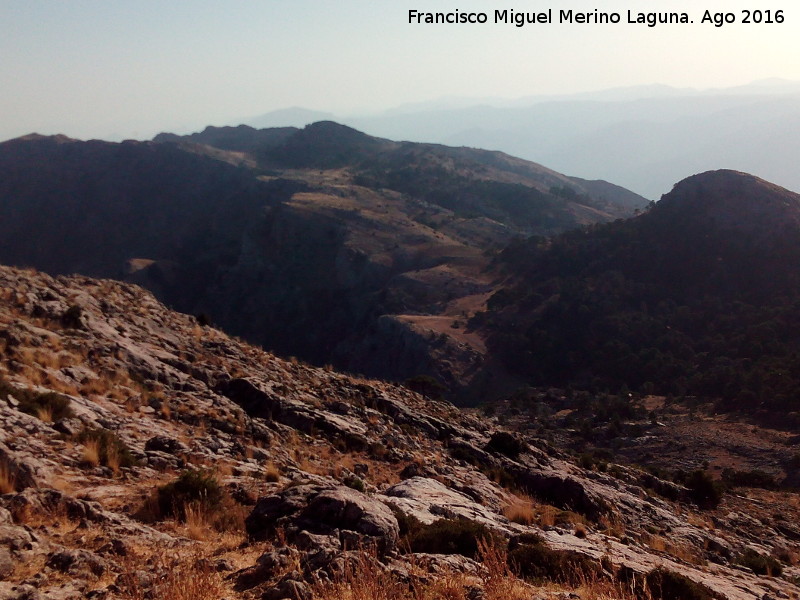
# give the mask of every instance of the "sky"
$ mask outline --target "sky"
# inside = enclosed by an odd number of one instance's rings
[[[656,83],[679,87],[708,88],[735,86],[766,78],[800,79],[800,11],[787,0],[768,3],[736,0],[515,0],[504,2],[477,0],[169,0],[0,0],[0,141],[29,133],[64,134],[81,139],[147,139],[162,130],[188,134],[209,124],[224,125],[282,108],[297,106],[348,115],[380,111],[407,103],[430,101],[444,97],[513,98],[545,94],[561,94]],[[689,25],[613,25],[540,23],[519,28],[503,24],[469,25],[409,25],[408,11],[484,11],[492,18],[494,9],[536,11],[559,10],[620,12],[625,22],[628,13],[687,11],[696,23]],[[740,22],[743,9],[759,6],[785,11],[783,24],[700,24],[704,12],[733,12]]]

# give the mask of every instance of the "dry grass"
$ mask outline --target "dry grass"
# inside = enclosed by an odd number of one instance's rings
[[[332,580],[326,582],[318,580],[313,587],[313,597],[317,600],[407,600],[413,598],[421,598],[418,590],[413,594],[408,585],[404,585],[382,567],[375,557],[367,552],[359,552],[351,555],[351,559],[345,562],[342,571],[336,574]]]
[[[57,369],[61,367],[59,356],[54,352],[46,349],[22,347],[16,350],[15,354],[17,359],[23,364],[30,366],[37,365],[45,369]]]
[[[109,445],[106,450],[106,466],[112,469],[113,473],[118,473],[120,466],[120,459],[119,452],[118,448],[114,445]]]
[[[45,406],[36,408],[36,415],[38,419],[44,422],[49,423],[53,423],[53,413],[52,408]]]
[[[13,469],[11,467],[6,461],[0,461],[0,495],[5,494],[16,492],[16,476]]]
[[[689,512],[686,516],[686,522],[690,525],[708,530],[714,530],[714,523],[711,518],[707,516]]]
[[[152,587],[144,584],[134,575],[141,566],[134,563],[126,566],[126,570],[130,575],[121,577],[122,591],[120,597],[126,600],[166,599],[173,600],[216,600],[228,596],[228,591],[220,574],[214,571],[208,560],[197,552],[184,556],[176,556],[165,551],[161,554],[150,558],[147,562],[147,572],[153,574],[155,580]]]
[[[615,514],[609,515],[602,515],[599,519],[599,523],[602,528],[602,533],[620,539],[624,537],[626,533],[624,522]]]
[[[206,541],[211,537],[213,530],[212,520],[206,511],[200,503],[193,503],[185,506],[185,523],[186,535],[191,539],[199,541]]]
[[[11,575],[8,579],[10,581],[24,581],[45,571],[46,555],[34,555],[29,560],[23,561],[15,561],[13,573]],[[21,596],[15,596],[18,598]]]
[[[450,571],[437,572],[434,578],[427,574],[417,565],[411,564],[412,582],[403,582],[383,567],[372,553],[363,551],[352,553],[342,569],[329,581],[318,580],[313,587],[314,600],[466,600],[468,588],[478,584],[484,589],[484,600],[529,600],[532,596],[532,588],[513,575],[507,563],[507,555],[504,546],[483,540],[479,545],[479,558],[484,565],[478,577]]]
[[[44,385],[49,389],[66,395],[73,396],[79,395],[79,391],[76,386],[66,382],[52,373],[46,372],[44,375]]]
[[[605,579],[586,579],[571,592],[578,596],[582,600],[652,600],[651,596],[647,589],[640,589],[636,590],[622,584]]]
[[[519,494],[515,494],[511,502],[503,509],[503,515],[511,521],[520,524],[529,526],[537,521],[537,515],[534,506],[534,502],[530,496]]]
[[[689,563],[697,565],[705,565],[706,561],[702,552],[690,545],[673,543],[664,537],[659,535],[651,535],[647,534],[643,536],[642,541],[650,548],[655,551],[664,553],[675,559],[682,560]]]
[[[506,547],[490,540],[478,540],[478,556],[484,568],[481,575],[486,600],[528,600],[531,596],[531,589],[513,574],[508,564]]]
[[[548,527],[556,525],[556,517],[559,511],[554,507],[550,505],[542,505],[539,510],[538,523],[541,527]]]
[[[49,534],[61,535],[73,531],[78,527],[78,523],[72,520],[69,516],[64,505],[60,503],[58,505],[46,508],[45,510],[33,510],[30,505],[24,505],[13,511],[13,515],[16,522],[32,528],[46,527]]]
[[[99,442],[91,438],[84,443],[81,455],[81,463],[88,466],[95,467],[100,464],[100,451]]]
[[[115,369],[103,369],[97,378],[88,381],[80,386],[80,393],[85,396],[98,396],[110,398],[118,401],[129,400],[129,395],[124,392],[123,388],[127,388],[130,390],[137,389],[138,385],[132,381],[126,371],[119,371]],[[130,409],[126,404],[126,408]],[[138,403],[135,408],[138,408]]]
[[[270,482],[279,482],[281,475],[281,470],[271,461],[266,464],[264,472],[264,477],[265,481]]]

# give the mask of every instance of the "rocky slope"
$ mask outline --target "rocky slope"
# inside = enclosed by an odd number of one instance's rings
[[[147,292],[133,285],[78,277],[56,277],[5,267],[0,269],[0,337],[2,385],[0,400],[0,597],[7,598],[356,598],[553,598],[577,592],[582,598],[633,598],[645,588],[652,597],[758,599],[797,596],[798,505],[793,494],[760,495],[757,490],[723,497],[719,507],[699,510],[697,492],[620,465],[602,471],[581,469],[526,427],[507,432],[497,419],[463,413],[446,403],[430,401],[403,388],[280,359],[162,306]],[[774,576],[757,575],[758,564],[758,556]],[[374,594],[358,597],[371,581]]]

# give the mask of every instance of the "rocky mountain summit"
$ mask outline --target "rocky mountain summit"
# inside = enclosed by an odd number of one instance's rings
[[[0,267],[0,598],[124,598],[398,599],[693,598],[765,599],[797,597],[800,507],[791,493],[744,489],[720,497],[701,472],[680,485],[624,465],[581,466],[536,433],[535,423],[511,422],[425,398],[405,388],[283,360],[164,307],[151,294],[134,285],[76,276],[55,278],[29,270]]]

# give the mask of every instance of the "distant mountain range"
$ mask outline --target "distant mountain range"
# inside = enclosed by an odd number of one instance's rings
[[[724,167],[758,174],[790,189],[800,191],[800,178],[793,159],[800,154],[800,83],[773,79],[733,88],[698,91],[653,85],[561,96],[539,96],[510,101],[494,99],[447,98],[440,101],[407,105],[372,116],[341,116],[336,119],[368,133],[388,138],[495,149],[549,166],[559,171],[591,179],[606,178],[656,201],[674,183],[690,174]],[[303,125],[328,114],[292,108],[242,122],[255,126]]]

